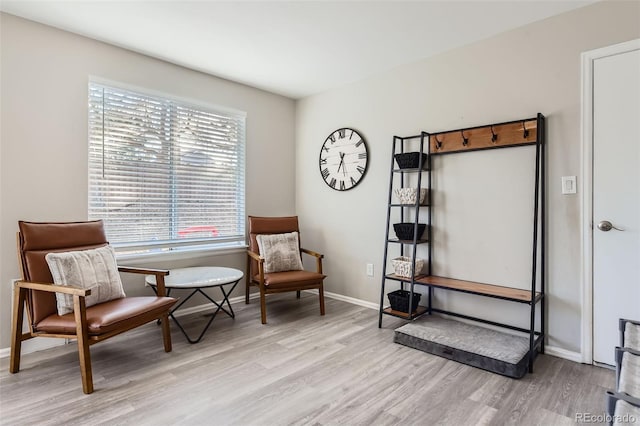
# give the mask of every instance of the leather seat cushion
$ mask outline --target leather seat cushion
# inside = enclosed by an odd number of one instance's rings
[[[297,271],[275,272],[274,273],[264,274],[264,280],[266,288],[279,289],[290,288],[294,289],[297,287],[308,286],[310,287],[322,285],[323,279],[327,276],[317,273],[304,270]],[[259,276],[255,275],[254,280],[259,283]]]
[[[95,305],[86,309],[87,322],[89,335],[99,335],[126,328],[126,324],[132,321],[142,323],[154,320],[176,303],[178,299],[171,297],[164,297],[146,296],[144,297],[129,297],[117,299]],[[76,323],[74,313],[70,313],[61,316],[56,314],[50,315],[39,322],[35,327],[36,331],[52,333],[75,334],[76,330]]]

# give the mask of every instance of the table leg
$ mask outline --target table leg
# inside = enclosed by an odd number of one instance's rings
[[[225,292],[224,288],[222,285],[220,288],[222,293],[224,297],[222,304],[226,302],[229,309],[231,313],[230,314],[227,312],[228,316],[229,315],[233,318],[235,318],[235,314],[228,298],[229,296],[235,288],[239,281],[240,280],[236,281],[228,292]]]
[[[183,300],[170,311],[169,315],[174,321],[189,343],[194,344],[200,341],[210,326],[219,311],[223,311],[232,318],[235,318],[235,314],[230,304],[229,296],[235,288],[240,280],[233,283],[227,283],[219,286],[223,295],[223,300],[219,303],[204,292],[202,288],[196,288]],[[200,293],[213,304],[218,308],[211,314],[211,317],[196,340],[192,339],[174,315],[174,313],[196,293]],[[232,285],[229,291],[225,291],[224,286],[229,284],[233,284]],[[225,302],[230,310],[228,312],[224,307]],[[154,291],[157,295],[156,287],[151,286]],[[167,296],[169,295],[170,289],[167,289]],[[158,319],[158,325],[160,322]]]
[[[205,327],[197,339],[195,340],[191,338],[175,316],[174,317],[174,312],[179,308],[201,289],[194,289],[190,294],[169,312],[170,316],[186,338],[189,343],[194,344],[199,342],[202,338],[204,334],[209,327],[215,316],[215,313]]]
[[[215,313],[213,314],[204,328],[196,340],[191,339],[187,332],[186,331],[172,313],[170,315],[171,317],[182,332],[188,341],[189,343],[194,344],[199,342],[200,341],[211,324],[216,315]]]
[[[219,303],[213,299],[205,293],[201,291],[201,294],[209,300],[213,304],[219,308],[214,312],[216,313],[221,310],[225,313],[232,318],[235,318],[235,314],[230,304],[229,296],[238,284],[239,280],[232,283],[223,284],[219,286],[220,289],[223,295],[223,300]],[[230,290],[225,292],[224,285],[228,285],[232,284]],[[225,303],[228,305],[229,311],[223,307]]]

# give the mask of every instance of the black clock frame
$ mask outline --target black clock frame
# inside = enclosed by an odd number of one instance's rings
[[[341,192],[347,191],[353,189],[362,182],[368,170],[369,162],[369,151],[367,143],[361,133],[354,129],[349,127],[342,127],[330,133],[328,137],[325,140],[320,150],[318,163],[319,165],[319,169],[323,182],[332,189]],[[351,186],[347,188],[345,187],[340,187],[332,186],[326,179],[323,173],[322,152],[324,150],[329,150],[325,147],[328,141],[335,141],[335,135],[336,133],[340,134],[341,130],[345,132],[349,130],[356,134],[362,142],[364,146],[365,156],[364,168],[358,180]],[[352,176],[352,183],[354,180]]]

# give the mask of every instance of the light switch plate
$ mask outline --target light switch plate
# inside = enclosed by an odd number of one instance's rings
[[[562,194],[576,194],[577,190],[576,185],[577,187],[576,180],[576,176],[564,176],[561,178],[562,182]]]

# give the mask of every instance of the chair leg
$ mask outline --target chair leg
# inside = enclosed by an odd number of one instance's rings
[[[88,332],[86,317],[86,309],[84,297],[74,296],[74,311],[76,323],[76,333],[79,355],[79,359],[81,372],[83,391],[85,394],[89,394],[93,392],[93,384],[91,363],[89,347]]]
[[[323,284],[321,283],[318,290],[319,296],[320,311],[321,315],[325,315],[325,305],[324,301]]]
[[[267,323],[266,314],[266,306],[265,293],[261,288],[260,293],[260,300],[261,316],[261,320],[262,324],[266,324]]]
[[[251,261],[252,261],[249,255],[247,253],[247,258],[245,275],[244,280],[245,278],[245,304],[249,304],[250,288],[252,279],[250,278],[251,276]]]
[[[299,289],[298,291],[297,289],[296,294],[297,299],[300,299],[301,295],[301,291]]]
[[[160,319],[162,326],[162,332],[165,352],[172,352],[172,345],[170,327],[169,318],[168,313],[165,313]]]
[[[16,286],[14,287],[13,312],[14,317],[12,323],[11,350],[9,371],[12,373],[18,373],[20,366],[20,361],[22,337],[23,318],[24,312],[24,306],[26,294],[26,289]]]

